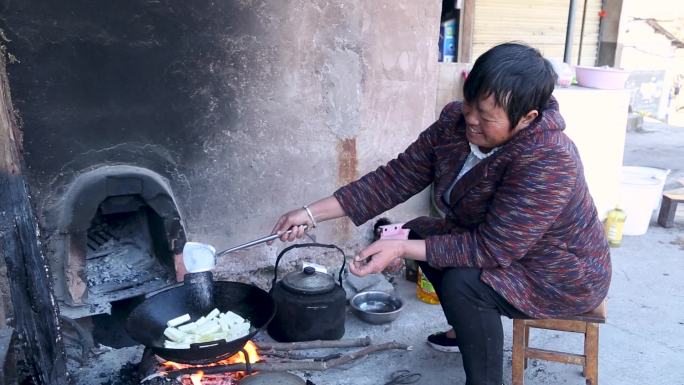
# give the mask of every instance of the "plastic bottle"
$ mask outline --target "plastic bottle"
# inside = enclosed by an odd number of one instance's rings
[[[422,301],[431,304],[439,304],[439,300],[435,291],[432,285],[428,279],[424,276],[420,268],[417,269],[418,273],[416,289],[416,293],[418,298]]]
[[[614,209],[608,212],[605,222],[604,227],[607,239],[610,247],[618,247],[620,246],[623,234],[623,229],[626,216],[625,212],[617,205]]]

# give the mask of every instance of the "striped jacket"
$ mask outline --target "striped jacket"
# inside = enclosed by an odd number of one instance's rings
[[[465,133],[465,123],[460,102],[452,102],[443,109],[438,121],[420,134],[419,138],[394,160],[333,193],[346,213],[357,226],[405,201],[434,182],[434,200],[446,218],[419,217],[405,224],[426,240],[427,263],[436,268],[467,267],[482,268],[481,279],[522,312],[534,318],[544,318],[578,314],[595,308],[607,294],[611,275],[610,255],[602,224],[599,219],[584,177],[582,164],[576,146],[562,131],[566,126],[552,97],[538,119],[516,135],[498,151],[479,163],[459,180],[451,192],[450,206],[445,203],[443,196],[463,165],[470,150]]]

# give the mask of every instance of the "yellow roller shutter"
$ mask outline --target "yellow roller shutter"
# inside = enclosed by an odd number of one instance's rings
[[[492,46],[503,42],[514,41],[521,41],[537,48],[548,58],[563,59],[566,29],[569,5],[569,0],[475,0],[473,42],[473,61],[481,54]],[[581,63],[583,65],[594,65],[596,60],[598,48],[599,14],[601,7],[601,0],[588,0],[587,5]],[[576,0],[575,26],[572,55],[572,64],[577,64],[579,48],[582,15],[584,0]]]

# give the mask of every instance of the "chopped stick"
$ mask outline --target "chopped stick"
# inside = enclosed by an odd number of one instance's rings
[[[338,358],[323,362],[316,362],[325,367],[321,370],[343,365],[360,358],[362,358],[368,355],[379,351],[396,349],[397,350],[405,350],[409,351],[413,349],[411,346],[393,341],[376,345],[371,345],[363,349],[347,354],[343,355]]]
[[[259,351],[260,355],[267,357],[272,357],[282,359],[278,362],[300,360],[324,361],[328,361],[332,359],[340,357],[343,354],[339,353],[335,353],[322,356],[313,356],[305,354],[293,352],[294,351],[266,351],[268,352]]]
[[[330,340],[322,340],[286,343],[281,343],[273,342],[275,343],[262,342],[256,343],[258,349],[266,351],[269,350],[301,350],[327,348],[338,348],[361,347],[372,345],[371,338],[368,336],[361,338],[328,341]]]
[[[323,371],[334,367],[343,365],[376,352],[393,349],[404,350],[413,350],[409,345],[396,342],[388,342],[381,344],[368,346],[363,349],[326,361],[312,362],[314,361],[293,362],[271,363],[260,362],[251,364],[252,371],[262,371],[266,372],[279,371],[292,371],[290,370],[304,371],[308,370],[315,371]],[[245,371],[245,364],[231,364],[229,365],[221,365],[201,367],[196,367],[171,371],[157,374],[168,377],[178,377],[193,374],[201,370],[206,374],[212,374],[232,372]]]

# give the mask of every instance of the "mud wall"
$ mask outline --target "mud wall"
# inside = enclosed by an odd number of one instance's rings
[[[390,160],[433,121],[436,89],[437,33],[441,5],[439,1],[287,0],[276,3],[261,0],[135,1],[118,2],[78,0],[66,2],[0,1],[0,23],[12,61],[8,68],[13,101],[22,119],[25,155],[34,202],[47,240],[55,229],[52,213],[59,205],[66,187],[82,172],[104,165],[127,164],[149,168],[168,179],[182,214],[189,239],[212,243],[221,248],[267,234],[280,213],[330,194],[333,190]],[[368,227],[357,228],[346,219],[324,224],[316,230],[319,241],[340,244],[352,250],[367,239]],[[244,258],[227,258],[223,265],[228,271],[242,272],[273,263],[277,246],[252,249]],[[405,220],[427,212],[428,202],[424,194],[388,213],[393,220]]]

